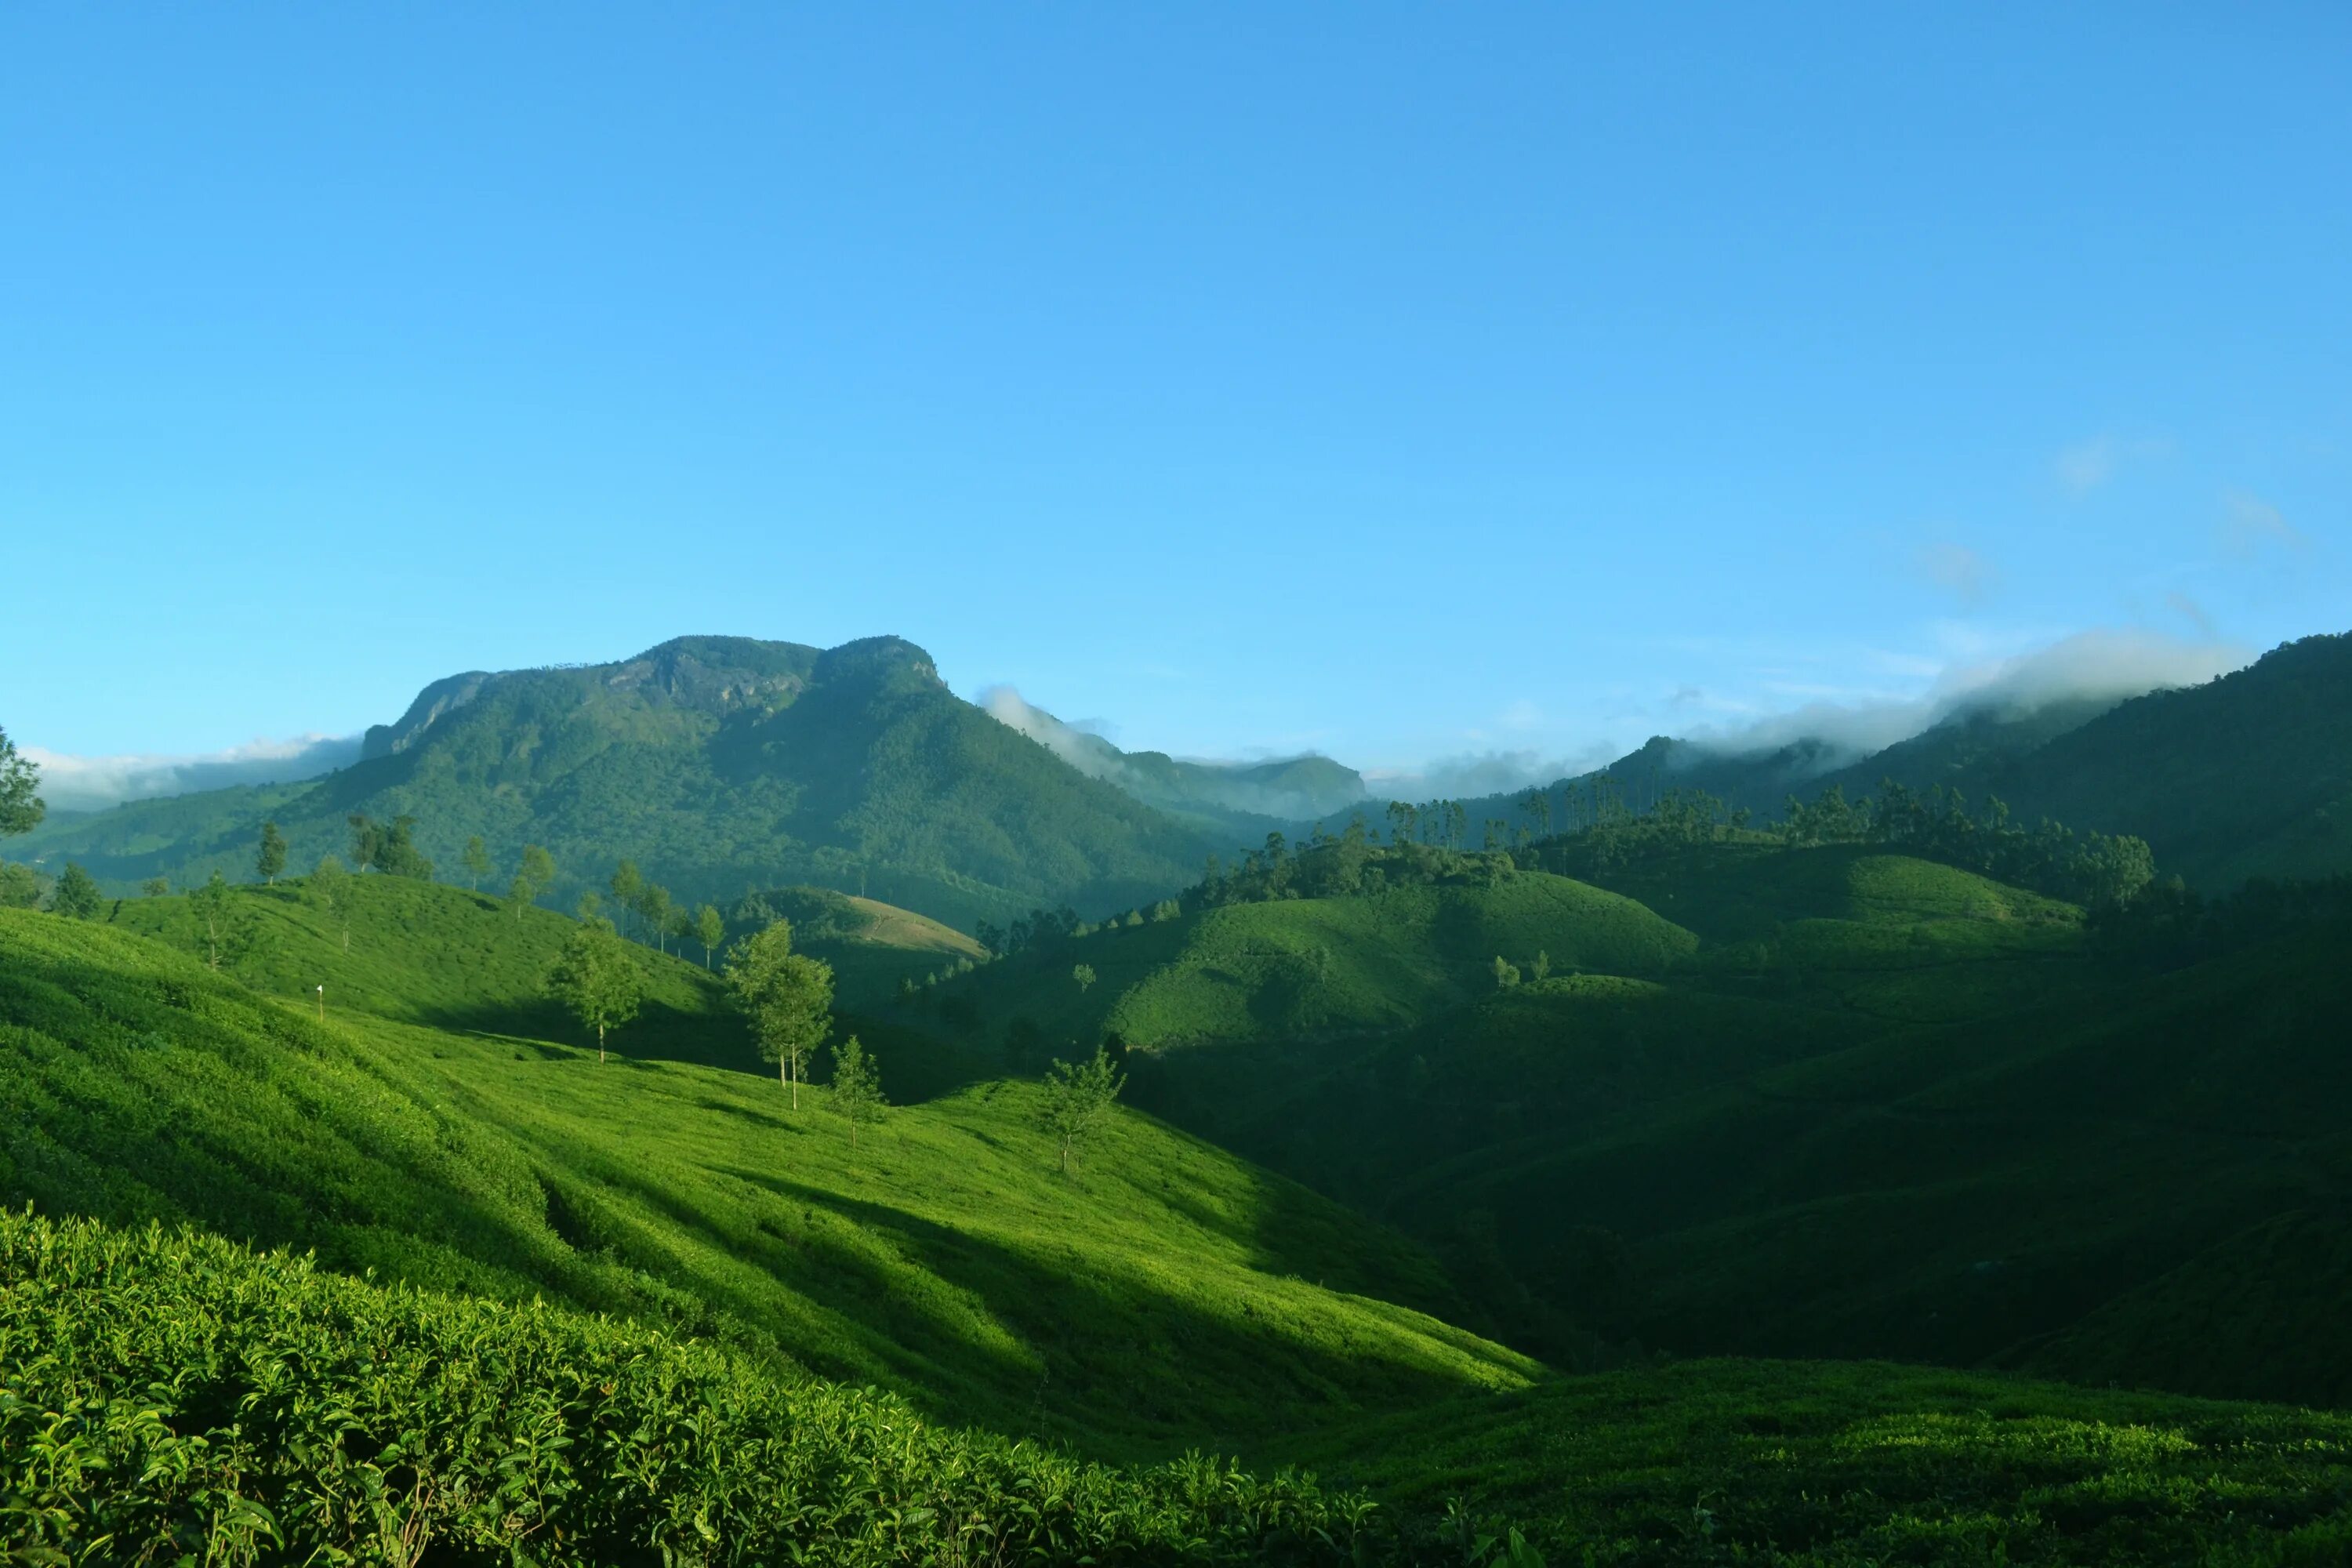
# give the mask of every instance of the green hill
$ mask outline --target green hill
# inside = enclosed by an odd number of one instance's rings
[[[1082,1153],[1080,1179],[1060,1176],[1032,1085],[984,1084],[896,1110],[856,1149],[816,1091],[795,1114],[772,1078],[686,1060],[637,1058],[625,1028],[616,1059],[499,1025],[530,1022],[507,988],[563,921],[483,910],[482,1001],[475,1007],[432,946],[367,945],[423,896],[468,905],[460,891],[369,878],[363,891],[399,901],[373,918],[354,904],[352,952],[320,1025],[306,981],[340,946],[340,931],[300,936],[300,905],[253,889],[235,897],[284,929],[278,955],[252,961],[255,984],[293,993],[273,1001],[131,931],[0,910],[0,1078],[12,1115],[0,1129],[0,1200],[127,1224],[185,1221],[258,1245],[311,1247],[328,1268],[503,1300],[549,1299],[693,1330],[839,1380],[889,1385],[931,1414],[1121,1453],[1172,1451],[1210,1430],[1237,1446],[1308,1417],[1402,1406],[1444,1391],[1524,1384],[1534,1364],[1439,1321],[1468,1314],[1425,1254],[1348,1211],[1139,1115],[1120,1114]],[[751,1062],[712,1013],[700,969],[646,952],[642,961],[674,1015],[669,1056]],[[348,1010],[370,994],[370,973],[383,1012]],[[125,911],[168,921],[162,900]]]
[[[1231,904],[1161,919],[1111,922],[1080,936],[1044,940],[1007,959],[943,983],[922,999],[915,1016],[931,1026],[1015,1041],[1015,1054],[1115,1036],[1131,1048],[1156,1050],[1231,1041],[1273,1042],[1394,1029],[1493,988],[1492,960],[1500,953],[1526,962],[1543,951],[1555,966],[1648,973],[1694,952],[1697,939],[1632,900],[1562,878],[1528,871],[1489,886],[1404,885],[1370,895]],[[1083,987],[1073,977],[1081,963],[1096,977]]]
[[[129,805],[37,829],[11,854],[53,865],[73,858],[118,889],[154,875],[199,880],[214,868],[243,876],[263,816],[274,816],[290,841],[297,868],[348,848],[347,815],[415,816],[419,847],[449,877],[469,835],[482,835],[499,866],[511,868],[526,841],[551,848],[561,871],[554,900],[601,882],[625,856],[684,899],[731,900],[749,888],[810,882],[886,899],[960,926],[1045,902],[1099,910],[1159,897],[1188,879],[1224,835],[1161,815],[952,695],[921,648],[890,637],[824,649],[742,638],[689,637],[615,664],[458,676],[429,686],[398,723],[370,731],[362,762],[307,785],[249,787]]]
[[[1731,840],[1641,858],[1608,871],[1610,908],[1634,910],[1682,941],[1617,963],[1499,988],[1469,954],[1496,948],[1523,962],[1504,924],[1469,922],[1447,961],[1432,923],[1381,919],[1384,895],[1250,904],[1085,937],[961,981],[1000,1024],[1026,972],[1043,1025],[1077,1040],[1124,1034],[1139,1104],[1420,1236],[1505,1337],[1581,1364],[1600,1340],[1708,1353],[1887,1357],[2011,1365],[2235,1396],[2343,1398],[2331,1357],[2280,1352],[2277,1324],[2321,1335],[2345,1265],[2333,1223],[2352,1171],[2352,1144],[2324,1111],[2352,1088],[2333,1035],[2347,1008],[2333,927],[2311,930],[2157,975],[2089,945],[2080,910],[1945,866],[1855,845],[1792,850]],[[1309,1012],[1316,949],[1354,1010]],[[1503,915],[1496,892],[1414,888],[1408,908],[1463,898]],[[1521,872],[1508,899],[1582,885]],[[2248,1288],[2247,1257],[2279,1260],[2261,1288]],[[1066,974],[1081,960],[1099,977],[1085,996]]]

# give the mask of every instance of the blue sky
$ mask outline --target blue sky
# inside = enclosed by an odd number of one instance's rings
[[[684,631],[832,641],[888,630],[924,643],[960,691],[1005,682],[1066,719],[1108,718],[1122,744],[1221,756],[1312,748],[1381,768],[1501,751],[1547,762],[1805,708],[1897,703],[2085,631],[2243,650],[2352,625],[2351,10],[2339,5],[1643,8],[1306,6],[111,7],[32,4],[0,11],[0,568],[9,618],[0,727],[54,753],[182,753],[388,719],[443,672],[619,657]]]

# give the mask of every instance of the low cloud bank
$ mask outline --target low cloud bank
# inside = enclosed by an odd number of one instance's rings
[[[1181,810],[1203,808],[1296,821],[1309,820],[1362,797],[1361,785],[1353,773],[1312,754],[1255,762],[1168,758],[1157,753],[1125,753],[1097,731],[1091,723],[1070,724],[1026,702],[1012,686],[998,685],[981,691],[976,703],[1001,722],[1038,742],[1079,772],[1111,784],[1147,804]]]
[[[358,736],[332,737],[313,734],[285,740],[260,739],[216,752],[187,755],[128,755],[84,757],[25,747],[25,755],[41,768],[40,795],[53,810],[94,811],[127,802],[244,784],[295,782],[317,777],[358,760],[361,742]]]
[[[1418,768],[1367,770],[1364,776],[1370,795],[1380,800],[1467,799],[1514,793],[1589,773],[1614,761],[1616,752],[1605,744],[1597,744],[1570,756],[1550,755],[1535,749],[1503,749],[1462,753],[1433,759]]]
[[[1835,754],[1823,759],[1823,770],[1861,759],[1955,717],[1976,712],[2018,718],[2062,702],[2117,702],[2155,690],[2201,684],[2252,662],[2252,650],[2221,641],[2186,641],[2141,631],[2095,630],[2074,636],[2022,657],[1948,668],[1920,697],[1887,703],[1853,705],[1815,703],[1730,729],[1696,731],[1685,737],[1691,743],[1722,754],[1743,755],[1775,751],[1807,738],[1825,742]]]

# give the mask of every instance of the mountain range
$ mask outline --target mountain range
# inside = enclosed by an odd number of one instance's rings
[[[468,837],[481,836],[504,875],[528,842],[550,847],[560,869],[552,898],[600,884],[624,857],[686,899],[729,898],[753,888],[804,883],[886,899],[965,929],[1036,906],[1069,905],[1088,917],[1152,900],[1192,880],[1208,855],[1232,856],[1272,833],[1339,832],[1360,816],[1379,828],[1383,803],[1353,770],[1322,756],[1222,764],[1121,749],[1000,691],[972,704],[949,690],[925,650],[898,637],[870,637],[831,649],[738,637],[692,637],[609,664],[458,674],[431,682],[396,721],[367,730],[356,761],[320,778],[211,790],[51,818],[16,851],[46,870],[78,861],[108,886],[246,872],[260,822],[277,820],[299,869],[346,847],[349,816],[413,816],[422,851],[451,875]],[[2055,697],[2032,704],[1964,706],[1918,734],[1861,758],[1821,738],[1752,752],[1659,736],[1603,769],[1548,785],[1561,826],[1604,786],[1638,811],[1674,789],[1696,790],[1769,819],[1792,796],[1875,795],[1885,781],[2005,800],[2015,816],[2146,838],[2161,869],[2214,891],[2253,878],[2352,870],[2352,637],[2312,637],[2209,683],[2122,699]],[[1487,822],[1540,830],[1518,792],[1459,802],[1473,838]]]

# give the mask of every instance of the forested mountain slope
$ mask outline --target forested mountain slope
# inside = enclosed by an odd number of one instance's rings
[[[545,845],[557,859],[556,900],[603,880],[624,857],[686,899],[732,898],[747,889],[807,881],[886,899],[961,926],[1045,902],[1097,910],[1159,895],[1193,877],[1205,853],[1229,847],[1214,830],[1157,812],[952,695],[920,648],[889,637],[824,649],[740,638],[690,637],[616,664],[457,676],[429,686],[398,723],[369,731],[362,762],[308,785],[252,788],[135,805],[39,829],[11,854],[56,865],[70,858],[118,886],[156,875],[197,880],[215,867],[244,875],[261,819],[272,815],[289,839],[296,868],[347,847],[347,815],[414,816],[418,847],[449,876],[469,835],[482,836],[499,865],[510,869],[524,843]]]
[[[1882,795],[1887,779],[1915,793],[1957,789],[1974,810],[1998,796],[2024,826],[2046,817],[2079,830],[2144,838],[2164,868],[2209,891],[2226,891],[2251,878],[2321,877],[2352,869],[2352,634],[2314,637],[2281,646],[2250,666],[2213,680],[2123,700],[2076,698],[1963,709],[1917,734],[1857,761],[1842,761],[1838,748],[1819,738],[1747,753],[1659,736],[1601,771],[1543,786],[1544,804],[1531,811],[1527,791],[1453,802],[1474,835],[1490,820],[1510,834],[1577,826],[1620,809],[1639,815],[1675,791],[1701,792],[1760,821],[1779,816],[1790,795],[1811,801],[1834,787],[1849,800]],[[1335,832],[1354,810],[1327,817],[1321,826]],[[1383,812],[1377,804],[1360,813],[1378,828]]]

